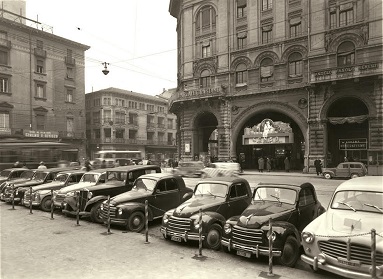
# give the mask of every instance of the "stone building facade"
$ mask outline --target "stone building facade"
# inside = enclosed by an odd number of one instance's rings
[[[258,157],[269,157],[273,162],[273,169],[284,169],[284,159],[288,158],[291,168],[308,172],[313,170],[314,160],[320,159],[324,166],[334,166],[345,159],[361,161],[368,165],[371,172],[378,171],[382,165],[382,32],[382,1],[378,0],[288,0],[282,1],[260,0],[211,1],[189,0],[170,0],[169,13],[177,19],[178,65],[178,87],[170,102],[170,110],[178,116],[178,147],[181,160],[191,160],[217,156],[218,160],[243,159],[244,168],[258,168]]]

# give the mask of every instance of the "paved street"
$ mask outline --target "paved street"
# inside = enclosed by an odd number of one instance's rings
[[[30,214],[28,208],[16,206],[16,210],[11,210],[11,204],[0,203],[1,221],[1,278],[5,279],[16,278],[122,278],[246,278],[267,278],[268,268],[268,259],[246,259],[220,251],[202,250],[203,258],[198,258],[198,245],[173,243],[163,239],[159,233],[160,221],[150,222],[149,244],[145,244],[145,238],[144,234],[126,232],[120,227],[111,227],[111,234],[107,235],[107,228],[101,225],[91,223],[85,220],[80,220],[80,226],[76,226],[76,219],[68,218],[56,213],[53,220],[49,219],[51,214],[37,210]],[[245,173],[243,177],[249,180],[253,187],[259,182],[300,183],[310,181],[318,188],[320,201],[326,206],[333,190],[342,180],[322,180],[313,175],[294,175]],[[313,273],[309,267],[299,261],[296,268],[292,269],[277,265],[273,267],[274,278],[341,278],[328,273]],[[198,179],[192,178],[186,178],[187,186],[193,186]]]

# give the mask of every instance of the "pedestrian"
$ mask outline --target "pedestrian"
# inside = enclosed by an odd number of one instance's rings
[[[344,160],[344,162],[348,162],[348,159],[345,155]]]
[[[285,160],[284,158],[285,171],[288,172],[290,171],[290,162],[288,157],[286,156]]]
[[[106,162],[104,159],[101,163],[100,168],[103,168],[101,169],[106,168]]]
[[[269,157],[267,157],[266,162],[267,171],[270,172],[272,167],[272,165],[271,161]]]
[[[22,167],[22,168],[27,169],[29,168],[27,167],[25,162],[23,162]]]
[[[84,164],[85,167],[87,172],[91,170],[91,164],[89,160],[90,159],[86,159],[86,160]]]
[[[316,170],[317,176],[321,174],[322,174],[322,164],[320,159],[316,159],[314,162],[314,165]]]
[[[177,159],[175,159],[173,165],[174,168],[178,167],[178,163]]]
[[[13,166],[13,168],[21,168],[22,166],[19,161],[16,161]]]
[[[258,160],[258,166],[259,172],[263,173],[264,165],[264,161],[263,157],[260,157]]]
[[[47,169],[47,167],[46,167],[44,162],[42,161],[41,161],[38,167],[38,169]]]

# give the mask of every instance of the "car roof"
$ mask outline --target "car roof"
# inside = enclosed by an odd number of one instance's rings
[[[260,182],[256,187],[253,188],[256,188],[260,186],[265,187],[274,187],[287,188],[300,191],[303,188],[310,187],[314,188],[314,186],[310,183],[307,182],[300,185],[293,184],[279,183],[264,183]]]
[[[351,179],[344,182],[337,187],[336,191],[353,190],[371,191],[382,192],[383,188],[383,176],[363,176],[365,177],[360,177]]]
[[[87,171],[85,170],[80,170],[76,169],[74,170],[70,170],[60,171],[59,173],[71,174],[80,173],[84,173]]]
[[[94,174],[100,174],[107,173],[105,172],[112,169],[94,169],[96,170],[91,170],[84,173],[85,174],[89,173]]]
[[[156,165],[130,165],[126,166],[121,166],[113,168],[108,168],[107,171],[127,171],[141,169],[147,169],[160,168]]]
[[[232,176],[221,176],[223,177],[206,178],[202,180],[199,181],[198,184],[202,183],[206,183],[210,182],[211,183],[218,183],[229,184],[243,182],[250,183],[245,179],[240,177]]]
[[[53,168],[41,169],[37,169],[36,172],[54,172],[69,171],[78,170],[78,168],[73,167],[61,168],[63,167],[59,168],[61,167],[57,168]]]
[[[154,179],[171,178],[180,178],[182,177],[169,173],[153,173],[149,174],[142,175],[138,178],[150,178]]]
[[[26,170],[26,168],[7,168],[9,169],[4,169],[1,171],[9,171],[22,170]]]

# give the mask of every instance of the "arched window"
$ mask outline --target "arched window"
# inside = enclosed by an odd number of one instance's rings
[[[355,47],[353,43],[348,41],[347,42],[343,42],[338,48],[337,55],[337,65],[340,66],[353,65],[355,62]]]
[[[289,77],[300,77],[302,76],[303,68],[302,70],[303,66],[302,56],[300,53],[296,52],[295,52],[290,55],[288,60],[289,66]]]
[[[216,13],[213,7],[209,5],[204,7],[198,12],[196,19],[196,31],[206,31],[215,29],[216,25]]]
[[[266,58],[261,61],[261,82],[264,82],[272,80],[273,76],[273,60],[270,58]]]
[[[206,69],[201,72],[200,79],[200,86],[201,88],[210,87],[211,82],[210,71]]]
[[[241,63],[236,68],[236,84],[246,84],[247,82],[247,68],[245,64]]]

